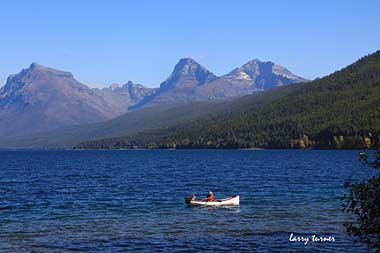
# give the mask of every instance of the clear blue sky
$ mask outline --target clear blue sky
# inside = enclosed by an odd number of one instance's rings
[[[153,87],[158,85],[169,75],[177,61],[181,58],[191,56],[216,74],[221,75],[254,58],[273,61],[286,67],[294,73],[310,79],[328,74],[354,61],[364,55],[380,49],[380,0],[368,1],[303,1],[208,1],[204,0],[178,1],[68,1],[21,1],[14,0],[0,2],[0,79],[3,83],[9,74],[16,73],[33,62],[72,72],[77,79],[85,82],[122,83],[131,80]]]

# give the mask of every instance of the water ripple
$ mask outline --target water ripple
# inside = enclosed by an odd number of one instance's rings
[[[343,192],[343,181],[351,176],[356,179],[367,178],[372,172],[359,166],[355,151],[275,151],[185,150],[169,151],[145,151],[0,151],[0,252],[123,252],[127,251],[158,252],[226,252],[232,250],[236,252],[338,252],[366,252],[364,245],[352,244],[352,239],[344,231],[343,223],[351,218],[341,212],[339,197]],[[202,196],[210,189],[218,196],[241,194],[241,206],[229,208],[190,208],[185,206],[183,197],[193,193]],[[326,234],[336,236],[337,242],[305,245],[288,242],[290,233],[309,235],[316,234]]]

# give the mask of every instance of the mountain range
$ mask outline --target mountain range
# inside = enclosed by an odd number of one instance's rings
[[[191,58],[183,58],[176,64],[172,73],[158,88],[148,88],[140,84],[136,84],[130,81],[123,85],[113,84],[108,88],[100,89],[92,89],[77,81],[70,72],[61,71],[34,63],[28,68],[15,75],[9,76],[5,84],[0,90],[0,146],[7,147],[8,140],[31,138],[35,136],[42,136],[46,133],[60,129],[66,129],[86,124],[95,124],[113,119],[120,116],[128,118],[128,114],[132,111],[155,107],[166,108],[199,101],[217,101],[230,99],[284,85],[307,81],[307,80],[292,74],[285,68],[271,62],[262,62],[256,59],[251,61],[223,76],[217,76]]]
[[[297,76],[293,74],[287,69],[272,62],[262,62],[257,59],[252,60],[227,74],[219,77],[214,74],[189,57],[179,61],[171,74],[160,86],[159,90],[153,95],[148,97],[136,107],[168,104],[172,105],[197,101],[220,100],[234,98],[245,95],[251,94],[255,92],[262,91],[278,86],[307,81],[306,79]]]
[[[305,148],[351,148],[360,149],[369,148],[372,144],[380,145],[380,50],[360,59],[354,63],[325,77],[309,82],[274,88],[264,92],[246,96],[217,104],[203,105],[205,111],[203,115],[196,115],[188,119],[171,123],[166,126],[135,132],[130,132],[123,136],[87,141],[75,146],[79,148],[103,148],[107,149],[120,148]]]

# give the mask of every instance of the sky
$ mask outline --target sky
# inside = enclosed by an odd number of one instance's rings
[[[315,1],[280,0],[276,1],[226,1],[220,0],[162,1],[112,1],[85,1],[43,1],[39,0],[25,1],[0,1],[0,83],[3,84],[9,74],[17,73],[34,62],[51,67],[72,72],[76,79],[88,84],[99,87],[114,83],[125,83],[129,80],[151,87],[156,87],[167,78],[180,58],[192,57],[217,75],[222,75],[252,59],[257,58],[263,61],[272,61],[287,68],[293,73],[309,79],[324,76],[349,64],[361,57],[380,49],[380,1],[321,0]]]

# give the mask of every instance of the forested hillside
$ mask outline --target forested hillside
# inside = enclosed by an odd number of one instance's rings
[[[257,95],[247,96],[226,104],[226,110],[211,117],[194,121],[184,122],[164,129],[142,132],[118,138],[111,138],[81,143],[75,148],[252,148],[256,147],[269,148],[306,148],[310,147],[325,148],[363,148],[370,145],[371,138],[378,138],[380,127],[380,52],[378,51],[363,58],[351,65],[326,77],[307,83],[296,84],[291,86],[279,87]]]

